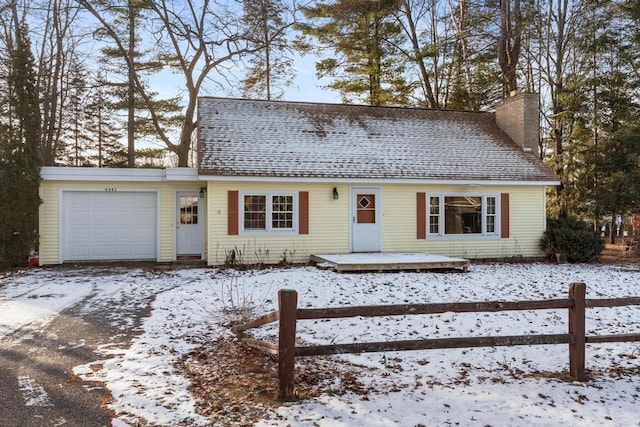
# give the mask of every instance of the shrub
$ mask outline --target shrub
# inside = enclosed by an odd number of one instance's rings
[[[571,263],[584,262],[590,262],[598,258],[604,249],[605,244],[599,233],[593,230],[590,224],[574,219],[569,218],[567,219],[549,219],[547,223],[547,228],[541,240],[541,246],[546,252],[548,258],[555,259],[558,253],[562,259]]]

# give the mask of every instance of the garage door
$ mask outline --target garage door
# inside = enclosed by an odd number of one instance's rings
[[[64,261],[103,260],[157,260],[157,192],[115,192],[67,191],[63,193],[61,235],[61,251]]]

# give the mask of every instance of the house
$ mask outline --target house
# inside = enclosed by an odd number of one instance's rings
[[[501,102],[494,113],[232,99],[206,97],[199,100],[198,168],[136,169],[42,168],[40,227],[40,264],[54,264],[73,261],[142,259],[168,262],[185,258],[204,258],[209,265],[220,265],[231,259],[247,262],[307,261],[312,254],[363,252],[423,252],[469,258],[534,257],[542,255],[538,242],[546,226],[545,187],[559,185],[558,178],[538,159],[538,95],[518,93]]]

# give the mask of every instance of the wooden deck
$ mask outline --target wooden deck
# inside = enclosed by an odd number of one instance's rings
[[[471,262],[467,259],[455,258],[424,253],[352,253],[350,254],[329,254],[311,255],[311,261],[315,263],[320,268],[332,269],[339,272],[360,271],[389,271],[410,270],[417,271],[441,269],[460,269],[466,272]]]

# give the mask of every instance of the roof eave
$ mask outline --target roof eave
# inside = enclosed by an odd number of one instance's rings
[[[238,175],[234,176],[228,175],[212,175],[200,174],[199,177],[201,181],[222,182],[250,182],[291,183],[295,182],[302,183],[319,183],[371,185],[376,184],[396,184],[419,185],[448,185],[471,186],[555,186],[560,185],[560,181],[547,179],[517,180],[494,179],[438,179],[394,178],[356,178],[334,177],[290,177],[274,176]]]

